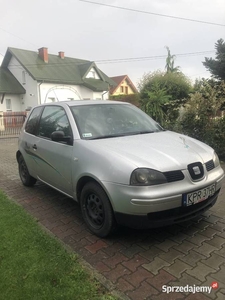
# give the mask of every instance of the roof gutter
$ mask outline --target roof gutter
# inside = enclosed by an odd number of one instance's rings
[[[4,98],[5,97],[5,93],[3,93],[2,96],[1,100],[1,104],[3,104]]]

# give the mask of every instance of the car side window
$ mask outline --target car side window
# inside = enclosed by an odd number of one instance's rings
[[[26,121],[25,130],[26,132],[31,134],[35,135],[37,130],[37,126],[40,118],[41,113],[43,109],[43,107],[37,107],[36,109],[35,107],[29,116],[27,123]]]
[[[65,111],[62,107],[58,106],[46,106],[42,114],[40,121],[38,135],[42,137],[48,138],[50,139],[51,138],[51,134],[55,131],[63,131],[66,137],[67,136],[71,136],[72,134],[71,128]]]

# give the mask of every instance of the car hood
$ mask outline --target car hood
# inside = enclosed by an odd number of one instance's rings
[[[106,155],[109,159],[110,153],[114,159],[117,156],[122,156],[124,160],[129,161],[136,167],[146,167],[156,169],[163,172],[171,170],[178,170],[186,169],[188,164],[195,162],[199,162],[204,163],[212,159],[213,155],[213,149],[205,144],[189,137],[169,131],[162,131],[164,132],[159,132],[147,134],[142,134],[129,136],[110,138],[95,140],[90,141],[95,149],[100,154]]]

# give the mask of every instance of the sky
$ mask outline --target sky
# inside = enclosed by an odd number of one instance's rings
[[[175,66],[179,66],[181,71],[193,81],[197,78],[210,77],[210,73],[205,68],[202,63],[206,57],[215,57],[215,42],[221,38],[225,40],[225,0],[111,0],[27,0],[0,0],[1,15],[0,22],[0,63],[8,47],[37,51],[40,47],[47,47],[50,54],[56,54],[60,51],[65,51],[65,56],[95,61],[98,67],[110,77],[122,75],[128,75],[136,86],[144,74],[158,70],[164,71],[167,53],[166,46],[168,46],[172,55],[176,55]]]

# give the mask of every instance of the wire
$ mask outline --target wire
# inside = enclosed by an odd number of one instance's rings
[[[38,46],[34,44],[16,35],[0,27],[0,30],[4,31],[9,34],[21,40],[34,46],[36,47]]]
[[[169,15],[156,13],[147,11],[145,11],[134,9],[129,8],[125,7],[118,6],[106,4],[85,0],[78,0],[81,2],[86,2],[86,3],[99,5],[113,8],[125,10],[135,12],[146,14],[148,14],[157,16],[171,18],[185,21],[196,22],[210,25],[223,26],[225,27],[225,24],[222,24],[211,22],[199,20],[186,18]]]
[[[95,60],[95,63],[100,64],[105,64],[120,63],[131,62],[140,61],[151,60],[164,59],[168,56],[166,55],[158,55],[158,56],[138,57],[121,58],[109,59],[99,60]],[[213,50],[211,50],[209,51],[194,52],[188,53],[183,53],[175,54],[176,57],[184,57],[200,55],[212,53],[216,52]],[[48,63],[44,65],[47,67],[53,67],[58,65],[60,66],[71,65],[75,65],[82,64],[82,62],[62,62],[60,63]],[[22,66],[29,67],[36,67],[37,65],[38,64],[25,64]],[[17,64],[13,64],[12,67],[21,67],[21,65]],[[85,63],[89,63],[90,61],[83,62]]]

